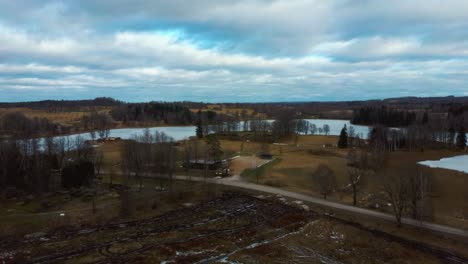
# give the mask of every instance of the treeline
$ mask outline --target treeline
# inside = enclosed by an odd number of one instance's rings
[[[46,118],[36,118],[38,117],[30,118],[26,117],[24,114],[17,112],[10,112],[12,113],[7,113],[0,117],[0,134],[13,136],[18,137],[27,137],[36,136],[42,134],[48,134],[52,135],[60,133],[60,126],[50,121]]]
[[[28,102],[20,102],[4,103],[0,103],[0,108],[19,108],[19,107],[50,111],[50,112],[63,111],[70,111],[80,109],[83,107],[108,107],[117,106],[123,104],[123,102],[107,97],[98,97],[98,98],[87,100],[48,100]]]
[[[114,120],[121,121],[125,124],[140,122],[153,122],[163,124],[180,125],[193,124],[193,115],[189,108],[178,103],[151,102],[149,103],[131,103],[113,107],[110,114]]]
[[[416,121],[417,116],[415,112],[400,110],[389,108],[385,106],[379,107],[370,107],[362,108],[354,110],[353,117],[351,121],[353,124],[372,125],[383,125],[389,127],[404,127],[408,126],[412,124]]]
[[[459,97],[450,96],[446,97],[429,97],[425,98],[419,97],[412,97],[392,98],[381,100],[353,101],[331,102],[280,102],[258,103],[222,103],[216,104],[218,108],[247,109],[253,109],[252,116],[259,114],[264,118],[273,118],[285,111],[293,111],[303,118],[320,118],[343,119],[351,119],[353,116],[353,110],[355,109],[372,107],[377,108],[384,105],[388,108],[398,109],[402,111],[406,111],[436,113],[447,113],[452,105],[464,105],[468,104],[468,97]],[[208,104],[189,102],[184,102],[184,105],[188,105],[191,109],[208,109]]]
[[[330,131],[329,125],[325,124],[319,127],[315,124],[303,119],[285,118],[284,117],[273,120],[266,120],[258,118],[253,120],[241,121],[236,118],[226,121],[216,121],[212,124],[206,124],[202,122],[197,122],[196,130],[196,134],[199,139],[211,133],[216,133],[227,137],[234,140],[238,140],[242,137],[258,141],[274,141],[284,137],[290,136],[294,134],[311,135],[320,134],[329,135]],[[245,135],[241,136],[236,132],[250,132]]]

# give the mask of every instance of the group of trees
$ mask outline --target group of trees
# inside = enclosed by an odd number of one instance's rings
[[[426,217],[430,217],[432,212],[430,202],[431,182],[431,178],[429,173],[421,168],[414,168],[416,169],[404,171],[404,173],[400,171],[396,172],[385,173],[381,175],[382,186],[385,194],[392,209],[398,225],[400,226],[402,217],[407,213],[414,219],[422,219]]]
[[[133,103],[125,104],[113,107],[110,113],[114,120],[121,121],[125,124],[130,124],[135,122],[146,123],[153,123],[166,124],[181,125],[192,124],[193,120],[193,115],[189,108],[186,107],[179,103],[150,102],[151,103]]]
[[[389,129],[383,126],[376,126],[371,128],[368,137],[368,145],[363,145],[359,148],[351,148],[348,152],[348,171],[349,181],[347,187],[351,189],[353,200],[353,205],[357,204],[357,196],[367,182],[372,176],[372,181],[380,184],[386,200],[390,206],[398,224],[401,225],[401,220],[404,215],[408,215],[415,219],[421,219],[430,217],[432,213],[430,200],[431,184],[431,176],[429,171],[419,166],[409,169],[403,171],[399,170],[391,171],[385,165],[388,151],[395,150],[395,144],[402,147],[414,138],[412,129],[404,130]],[[313,176],[316,185],[320,192],[325,198],[333,191],[334,175],[332,170],[325,165],[319,165]],[[346,148],[351,140],[347,132],[347,128],[345,125],[340,134],[338,143],[338,147],[342,148]],[[452,134],[451,138],[452,142],[456,138],[457,145],[461,148],[465,148],[466,142],[465,130],[461,129],[456,136]]]
[[[166,177],[171,180],[176,168],[177,150],[173,139],[164,133],[157,131],[153,134],[150,133],[149,129],[145,129],[143,135],[139,136],[135,136],[130,140],[125,141],[121,151],[122,164],[122,169],[125,178],[132,176],[139,182],[140,189],[142,188],[143,178],[142,173],[149,172],[154,173],[162,177]]]
[[[373,125],[382,125],[390,127],[404,127],[413,124],[416,120],[416,113],[411,111],[399,110],[393,108],[389,108],[385,106],[379,107],[367,107],[358,109],[354,111],[353,117],[351,122],[354,124]]]
[[[316,134],[316,133],[328,135],[330,132],[330,128],[328,124],[324,124],[323,127],[318,127],[306,120],[302,119],[297,119],[295,113],[288,111],[280,114],[273,120],[266,120],[259,117],[249,120],[243,119],[242,115],[236,114],[232,116],[218,115],[214,112],[200,112],[199,110],[197,119],[195,123],[196,127],[196,134],[199,139],[211,132],[228,132],[249,131],[253,132],[256,140],[273,140],[293,134]]]
[[[115,126],[114,122],[110,116],[110,115],[104,112],[97,112],[95,111],[90,114],[82,117],[81,120],[82,127],[86,130],[90,130],[90,135],[92,140],[96,140],[96,132],[99,138],[104,138],[109,137],[110,129]]]
[[[61,112],[82,111],[86,109],[104,107],[110,107],[119,105],[123,104],[123,102],[107,97],[98,97],[94,99],[82,100],[47,100],[27,102],[22,102],[0,103],[0,108],[29,108],[37,110],[43,110],[49,112]]]
[[[29,137],[41,135],[53,135],[59,132],[59,126],[56,124],[51,122],[46,118],[36,118],[38,117],[30,118],[26,117],[23,113],[15,112],[9,112],[0,117],[0,133],[13,135],[16,137]]]
[[[467,143],[466,132],[462,126],[457,131],[452,127],[446,131],[441,130],[442,128],[436,130],[424,125],[412,125],[405,128],[396,129],[386,127],[382,125],[377,125],[369,128],[368,139],[368,147],[376,160],[380,160],[382,162],[376,162],[382,165],[386,151],[396,151],[402,149],[406,149],[410,151],[423,151],[426,149],[444,149],[451,148],[464,149]],[[359,136],[355,134],[352,125],[349,129],[349,134],[346,125],[341,131],[338,143],[338,147],[343,148],[359,146],[363,146],[362,141]]]
[[[34,139],[20,140],[0,140],[0,187],[5,188],[12,187],[32,193],[40,194],[49,190],[63,187],[67,188],[76,187],[83,185],[90,185],[94,174],[94,149],[87,145],[80,137],[76,137],[73,141],[67,138],[47,138],[43,140]]]

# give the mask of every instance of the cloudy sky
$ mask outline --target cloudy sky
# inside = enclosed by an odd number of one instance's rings
[[[367,99],[406,96],[443,96],[447,95],[468,96],[468,0],[462,0],[236,0],[169,0],[165,1],[127,0],[64,0],[60,1],[34,0],[0,0],[0,101],[18,101],[48,99],[76,99],[108,96],[127,101],[174,101],[185,100],[214,102],[253,101],[321,101]]]

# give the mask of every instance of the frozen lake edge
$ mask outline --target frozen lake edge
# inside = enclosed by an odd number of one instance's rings
[[[419,162],[417,163],[431,168],[440,168],[458,171],[466,173],[468,173],[468,155],[458,155],[460,156],[456,156],[445,158],[443,158],[439,160],[428,160]]]

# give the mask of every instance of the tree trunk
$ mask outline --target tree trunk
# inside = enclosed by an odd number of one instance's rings
[[[352,185],[353,189],[353,205],[356,206],[357,202],[357,192],[356,185],[354,184]]]
[[[95,198],[95,194],[93,194],[92,205],[92,213],[95,214],[96,214],[96,205]]]

